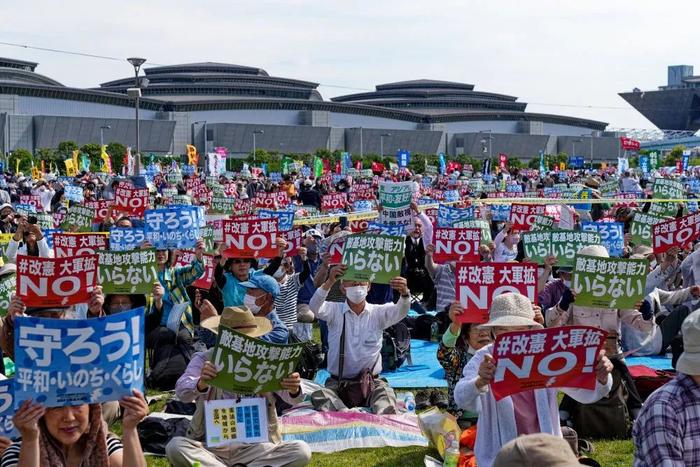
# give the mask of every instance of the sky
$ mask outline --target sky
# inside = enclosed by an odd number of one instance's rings
[[[319,82],[323,98],[371,90],[378,84],[413,79],[440,79],[474,84],[476,90],[512,95],[529,104],[526,111],[567,115],[603,121],[616,128],[655,128],[652,124],[616,94],[634,89],[651,90],[666,83],[667,65],[692,64],[700,76],[700,53],[693,24],[700,16],[699,1],[617,0],[439,0],[425,1],[403,0],[346,1],[328,0],[203,0],[91,1],[1,0],[0,5],[0,41],[119,58],[146,56],[147,66],[209,61],[261,67],[271,75]],[[125,60],[109,60],[0,45],[0,56],[39,62],[37,71],[71,87],[93,87],[110,80],[130,76],[134,71]]]

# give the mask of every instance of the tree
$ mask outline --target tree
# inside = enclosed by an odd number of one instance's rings
[[[66,157],[71,156],[73,151],[79,149],[77,143],[73,141],[64,141],[59,143],[57,149],[61,156]]]
[[[126,148],[123,144],[116,142],[112,142],[107,145],[106,150],[111,159],[113,172],[118,174],[122,172],[121,171],[123,164],[123,159],[126,152]]]
[[[676,166],[676,161],[681,160],[685,146],[683,145],[676,145],[669,153],[663,161],[663,165],[668,167],[669,166]]]
[[[22,172],[26,175],[30,175],[32,167],[33,160],[33,156],[31,152],[25,149],[21,148],[17,148],[10,153],[9,162],[10,166],[9,170],[14,171],[17,166],[20,172]],[[16,163],[19,161],[19,164]]]

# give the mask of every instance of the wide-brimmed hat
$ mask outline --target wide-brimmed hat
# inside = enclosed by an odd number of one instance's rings
[[[591,256],[603,258],[609,258],[609,254],[605,246],[601,245],[588,245],[579,249],[578,254],[581,255]]]
[[[590,176],[589,176],[584,180],[584,184],[588,187],[595,188],[599,188],[600,184],[601,184],[600,180],[594,177]]]
[[[653,250],[650,246],[644,245],[638,245],[633,248],[631,253],[634,255],[641,255],[644,257],[646,257],[652,254],[653,254]]]
[[[499,327],[522,326],[532,326],[542,330],[542,325],[534,321],[535,314],[530,300],[526,297],[518,293],[505,293],[493,299],[489,314],[489,321],[480,327]]]
[[[269,333],[272,329],[272,323],[267,317],[257,317],[247,308],[242,306],[240,307],[226,307],[220,316],[210,317],[200,322],[200,326],[209,330],[218,335],[219,326],[224,326],[244,334],[250,337],[259,337]]]
[[[537,433],[518,437],[505,444],[498,453],[492,467],[532,466],[563,467],[572,467],[581,465],[567,441],[560,437],[544,433]]]
[[[689,375],[700,375],[700,310],[696,310],[685,319],[682,326],[683,345],[684,350],[677,362],[676,371]]]
[[[0,257],[0,276],[16,272],[16,265],[13,263],[4,263],[4,262]]]

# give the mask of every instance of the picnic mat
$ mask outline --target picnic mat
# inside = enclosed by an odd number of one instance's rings
[[[427,439],[423,436],[419,427],[416,415],[412,413],[406,413],[394,415],[377,415],[359,411],[337,412],[318,412],[308,409],[297,409],[279,418],[283,441],[298,440],[304,440],[310,447],[312,452],[329,453],[355,448],[403,447],[408,446],[428,446]]]
[[[672,359],[664,356],[658,355],[653,356],[635,357],[629,357],[624,358],[628,366],[637,365],[644,365],[656,370],[668,370],[672,369],[671,363]]]
[[[412,365],[409,365],[407,360],[397,371],[382,371],[381,376],[387,379],[389,385],[393,388],[434,388],[447,387],[444,371],[437,360],[437,355],[438,343],[423,340],[411,339],[411,349]],[[320,385],[324,384],[329,375],[328,370],[319,370],[314,381]]]

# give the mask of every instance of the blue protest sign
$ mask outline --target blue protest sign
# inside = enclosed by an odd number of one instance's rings
[[[577,199],[587,200],[592,197],[592,193],[590,188],[586,188],[579,191],[574,198]],[[587,211],[591,209],[591,203],[577,203],[570,206],[577,210],[585,210]]]
[[[694,213],[698,211],[699,209],[698,205],[698,201],[688,201],[686,205],[686,207],[689,213]]]
[[[0,435],[9,438],[14,438],[19,435],[14,426],[12,418],[15,412],[14,397],[14,379],[5,379],[0,381]]]
[[[132,389],[143,390],[144,362],[144,307],[98,318],[71,320],[19,316],[15,320],[14,342],[16,371],[14,404],[16,409],[24,400],[34,400],[48,407],[76,405],[117,400],[126,395],[132,395]]]
[[[639,158],[639,166],[642,172],[642,173],[647,174],[649,173],[649,156],[647,155],[641,155]]]
[[[191,176],[195,174],[196,168],[194,165],[183,165],[181,169],[182,174],[185,175]]]
[[[342,175],[338,174],[332,174],[332,181],[333,185],[337,184],[343,177]]]
[[[410,152],[406,150],[399,150],[397,154],[397,162],[399,166],[403,168],[408,167],[408,166],[410,162]]]
[[[124,228],[114,227],[110,229],[110,235],[109,240],[110,244],[109,249],[113,251],[130,251],[141,247],[146,240],[144,228]]]
[[[624,225],[619,222],[602,222],[584,221],[581,225],[583,231],[588,231],[600,233],[601,242],[608,250],[610,257],[618,257],[622,256],[624,248]]]
[[[194,248],[201,235],[200,229],[206,225],[203,208],[199,206],[175,205],[169,205],[163,208],[152,210],[146,210],[144,214],[146,240],[157,249],[181,249]]]
[[[369,200],[358,200],[360,201],[355,201],[353,204],[353,210],[356,212],[364,212],[371,211],[373,207],[373,202]]]
[[[68,185],[64,187],[64,191],[65,195],[68,200],[73,201],[77,203],[81,203],[84,201],[83,188],[78,186],[72,185]]]
[[[418,205],[423,205],[438,204],[438,201],[434,199],[422,197],[417,200]]]
[[[508,221],[510,216],[510,204],[495,204],[490,206],[492,216],[492,220],[497,221]]]
[[[391,225],[381,224],[373,221],[369,221],[367,225],[367,232],[377,233],[385,235],[400,236],[405,235],[405,227],[403,224]]]
[[[284,210],[280,211],[268,210],[262,210],[262,209],[257,211],[260,218],[275,218],[279,219],[278,230],[285,232],[292,230],[295,214],[295,210]]]
[[[700,193],[700,179],[696,179],[695,178],[688,180],[688,181],[690,192],[695,193]]]
[[[682,168],[683,172],[687,171],[689,163],[689,161],[690,151],[684,151],[682,157]]]
[[[53,234],[56,233],[62,233],[64,229],[57,228],[59,229],[45,229],[42,231],[45,238],[46,238],[47,244],[50,249],[53,249],[54,245],[53,240]]]
[[[521,193],[523,192],[522,187],[523,186],[518,183],[511,183],[506,185],[506,192],[509,193]]]
[[[539,168],[540,174],[544,174],[546,171],[544,156],[544,152],[543,151],[539,151],[540,160],[539,164]]]
[[[460,201],[461,197],[459,191],[455,190],[448,190],[444,192],[445,201],[448,202],[456,202]]]
[[[438,227],[452,227],[455,223],[467,220],[474,219],[475,211],[475,207],[463,208],[456,208],[440,204],[438,208],[438,214],[437,219],[438,223]]]
[[[311,169],[307,166],[303,166],[301,169],[301,174],[305,177],[310,177],[311,173]]]
[[[280,183],[282,180],[282,174],[279,172],[270,172],[269,177],[270,181],[274,183]]]

